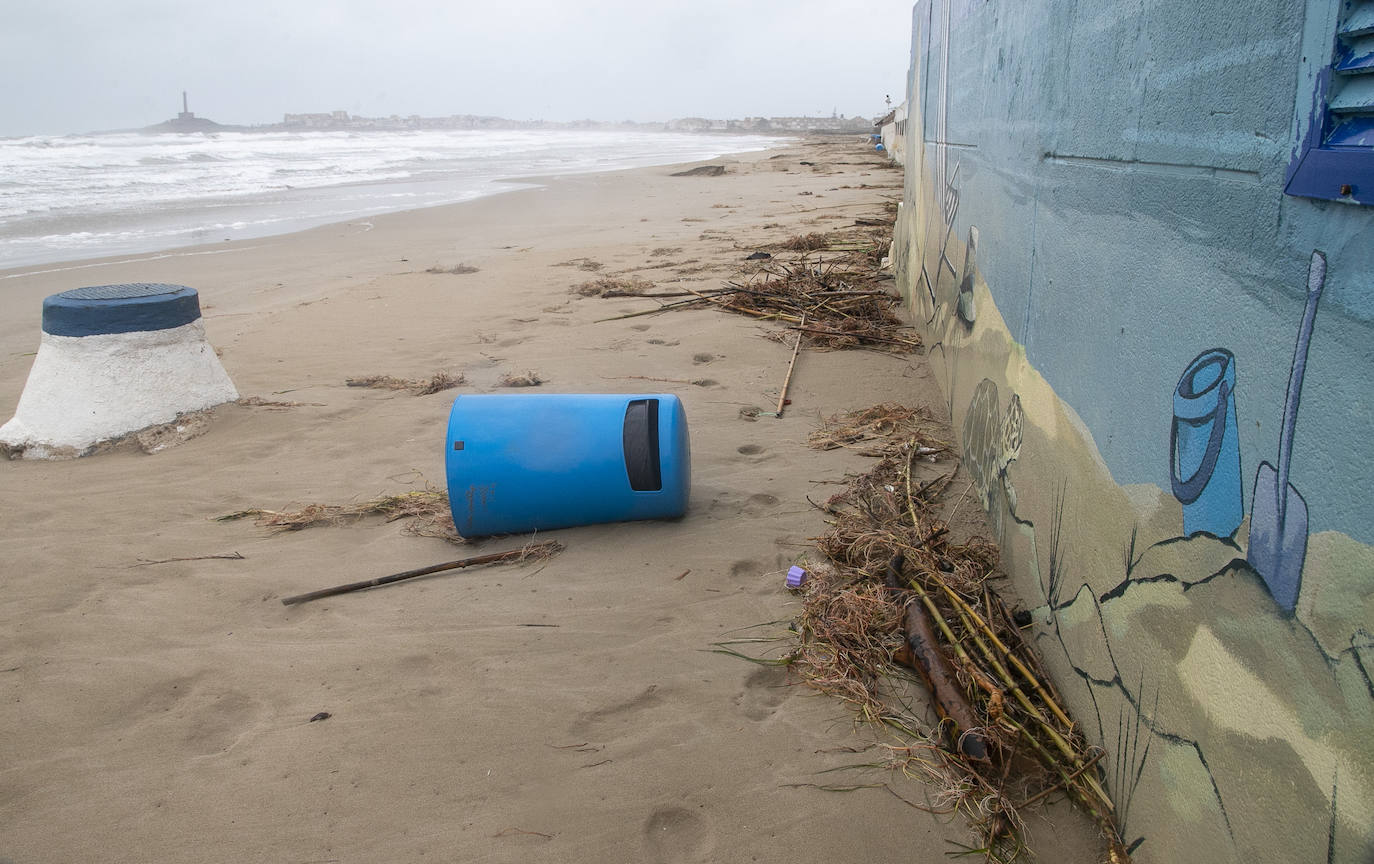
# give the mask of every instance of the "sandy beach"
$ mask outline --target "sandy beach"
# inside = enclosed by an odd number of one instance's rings
[[[453,206],[394,214],[268,239],[0,273],[0,416],[11,416],[38,345],[42,298],[76,286],[170,281],[199,290],[208,337],[242,396],[303,404],[281,408],[218,406],[201,436],[149,456],[131,442],[77,461],[0,461],[0,728],[0,862],[40,862],[792,861],[939,861],[973,839],[961,816],[930,816],[879,787],[839,793],[818,786],[884,784],[923,804],[923,786],[879,771],[820,773],[879,758],[860,749],[883,736],[779,668],[754,665],[710,651],[746,628],[782,635],[798,604],[782,580],[824,528],[824,515],[807,502],[867,462],[849,450],[811,451],[805,441],[822,417],[894,399],[945,413],[945,400],[922,355],[802,351],[783,419],[741,417],[741,409],[773,410],[791,355],[790,344],[760,338],[772,326],[705,308],[596,323],[653,306],[650,299],[581,297],[571,290],[596,276],[643,277],[663,289],[718,287],[750,252],[799,234],[840,229],[900,198],[902,174],[855,137],[834,137],[721,160],[722,176],[671,176],[683,166],[547,179],[543,186]],[[281,597],[529,543],[519,536],[454,545],[379,519],[285,533],[215,517],[241,510],[346,502],[444,485],[445,422],[456,394],[498,392],[501,376],[534,370],[545,392],[672,392],[686,404],[694,466],[689,513],[681,520],[589,526],[548,533],[567,547],[550,561],[454,572],[288,608]],[[1088,862],[1101,851],[1091,822],[1061,803],[1030,815],[1029,840],[1042,861]],[[426,396],[345,386],[356,375],[423,378],[442,371],[466,376],[461,387]],[[978,530],[968,502],[957,530]]]

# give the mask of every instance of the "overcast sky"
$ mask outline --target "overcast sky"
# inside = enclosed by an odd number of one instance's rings
[[[286,112],[346,111],[364,116],[487,114],[519,119],[664,120],[683,116],[729,117],[882,113],[886,94],[899,103],[908,65],[912,0],[613,0],[602,2],[528,0],[3,0],[0,11],[0,136],[55,134],[143,126],[171,118],[180,108],[181,90],[189,91],[192,112],[226,124],[278,123]]]

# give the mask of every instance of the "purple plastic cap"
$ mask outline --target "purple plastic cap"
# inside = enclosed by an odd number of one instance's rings
[[[799,588],[806,577],[806,572],[801,566],[792,566],[789,570],[786,579],[786,585],[790,588]]]

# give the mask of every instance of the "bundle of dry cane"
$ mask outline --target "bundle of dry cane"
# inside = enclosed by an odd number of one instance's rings
[[[979,538],[959,545],[950,541],[947,524],[936,516],[950,473],[919,484],[913,480],[913,462],[946,446],[920,431],[920,414],[890,404],[839,418],[813,436],[813,447],[877,428],[889,430],[881,446],[867,445],[880,463],[821,506],[831,518],[831,529],[817,544],[829,561],[805,587],[803,612],[795,622],[796,644],[785,660],[810,686],[850,701],[864,719],[895,729],[904,743],[888,748],[891,765],[940,787],[933,806],[943,812],[963,810],[979,831],[987,861],[1011,861],[1024,849],[1019,810],[1057,793],[1066,794],[1103,828],[1112,864],[1128,862],[1114,823],[1114,808],[1096,769],[1102,751],[1086,745],[1035,654],[1022,639],[1009,611],[988,583],[999,575],[997,547]],[[920,708],[903,704],[906,680],[902,666],[916,670],[929,692],[940,720],[936,735],[923,734]]]

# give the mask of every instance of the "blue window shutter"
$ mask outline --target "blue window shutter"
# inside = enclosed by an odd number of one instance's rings
[[[1318,77],[1318,87],[1307,137],[1289,168],[1285,191],[1292,195],[1374,205],[1374,0],[1342,0],[1330,63]]]

